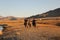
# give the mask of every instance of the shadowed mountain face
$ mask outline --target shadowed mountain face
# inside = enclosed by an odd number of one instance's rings
[[[33,16],[28,17],[30,18],[40,18],[51,17],[60,17],[60,8],[56,8],[58,9],[48,11],[48,12],[41,14],[40,14]]]

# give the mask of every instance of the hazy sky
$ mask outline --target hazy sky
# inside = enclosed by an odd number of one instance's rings
[[[22,17],[26,17],[34,15],[43,13],[53,9],[60,8],[60,0],[0,0],[0,15],[3,16],[15,16]]]

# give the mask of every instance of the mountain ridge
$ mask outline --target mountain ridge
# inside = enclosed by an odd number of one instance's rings
[[[30,18],[40,18],[51,17],[60,17],[60,8],[55,8],[57,9],[51,10],[50,11],[40,14],[38,14],[33,16],[27,17]]]

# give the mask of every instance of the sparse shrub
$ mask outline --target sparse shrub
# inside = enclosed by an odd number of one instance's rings
[[[56,26],[60,26],[60,23],[57,23]]]
[[[12,18],[14,17],[10,18],[10,20],[17,20],[17,18]]]
[[[42,24],[42,22],[37,22],[38,24]]]
[[[36,22],[39,24],[49,24],[46,22]]]
[[[47,24],[45,21],[43,24]]]
[[[51,37],[53,38],[49,38],[48,40],[60,40],[60,37]]]

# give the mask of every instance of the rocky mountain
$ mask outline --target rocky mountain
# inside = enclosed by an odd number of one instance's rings
[[[60,8],[56,8],[58,9],[51,10],[47,12],[40,14],[38,14],[33,16],[27,17],[30,18],[40,18],[51,17],[60,17]]]

